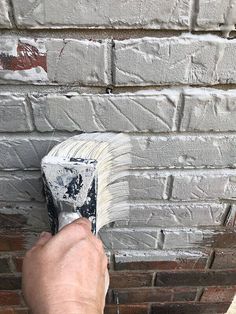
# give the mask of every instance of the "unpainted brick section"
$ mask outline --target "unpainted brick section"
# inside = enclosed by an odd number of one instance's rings
[[[0,94],[0,132],[23,132],[32,131],[33,127],[31,118],[29,114],[29,109],[27,104],[25,95],[5,93],[6,94]]]
[[[155,250],[141,251],[143,250],[131,251],[117,252],[114,257],[116,270],[170,270],[193,269],[203,269],[205,268],[210,255],[210,252],[207,250],[192,250]]]
[[[167,132],[176,130],[174,118],[176,114],[178,99],[178,93],[174,92],[170,95],[158,92],[147,95],[124,94],[116,95],[61,95],[51,94],[44,96],[39,95],[30,97],[34,113],[36,127],[38,131],[42,132],[56,130],[76,131],[93,132],[98,131],[102,132],[107,131],[136,132],[140,131],[145,132],[149,131],[154,132]]]
[[[123,226],[128,227],[140,227],[145,226],[165,228],[165,227],[202,226],[221,225],[223,222],[227,208],[227,206],[222,204],[206,203],[198,203],[179,203],[175,204],[171,203],[167,204],[132,204],[130,207],[130,214],[129,219],[122,221],[116,221],[115,226],[119,227]]]
[[[164,287],[166,288],[141,288],[131,289],[133,288],[127,289],[117,289],[113,290],[114,296],[119,295],[119,304],[134,304],[150,302],[185,301],[194,301],[196,296],[197,288],[193,287],[193,288],[189,287],[185,288],[180,287],[170,288]],[[116,300],[114,297],[113,304]]]
[[[109,273],[110,277],[110,283],[109,287],[112,288],[128,288],[133,287],[133,288],[137,287],[141,287],[152,286],[152,281],[154,276],[154,272],[131,272],[123,271],[125,272],[116,271],[115,272],[111,272]]]
[[[0,291],[0,302],[1,306],[8,306],[21,305],[21,298],[18,292],[12,291]]]
[[[108,41],[98,42],[86,40],[62,39],[43,39],[21,38],[10,36],[8,37],[1,37],[0,42],[0,65],[1,63],[0,79],[2,83],[12,83],[19,82],[41,84],[47,84],[56,83],[61,84],[78,83],[92,85],[105,85],[110,83],[110,73],[108,67],[107,53]]]
[[[0,252],[8,252],[21,251],[25,252],[27,250],[32,247],[39,235],[39,234],[34,232],[14,231],[10,231],[10,230],[7,232],[3,230],[1,230],[0,237]]]
[[[236,191],[236,178],[233,171],[229,172],[225,170],[220,173],[205,172],[197,174],[198,173],[185,173],[179,174],[174,177],[172,196],[170,197],[174,200],[184,200],[188,201],[197,200],[214,200],[221,199],[234,198]]]
[[[236,250],[232,249],[228,249],[227,247],[221,249],[215,250],[215,255],[212,267],[212,269],[236,269]]]
[[[114,50],[115,58],[115,84],[119,86],[128,86],[165,85],[172,84],[177,85],[181,84],[204,85],[210,85],[232,83],[236,83],[236,67],[232,61],[236,55],[235,51],[236,40],[227,41],[216,36],[206,35],[184,35],[184,36],[168,38],[153,38],[131,39],[120,41],[115,41],[115,46]]]
[[[184,270],[186,271],[164,271],[156,273],[155,285],[161,287],[170,286],[168,287],[177,286],[197,286],[202,287],[213,286],[236,286],[236,270],[218,270],[220,271],[206,270],[190,271]]]
[[[232,302],[233,299],[236,292],[236,286],[227,286],[225,287],[211,287],[205,288],[203,294],[201,298],[201,302],[215,302],[216,299],[219,302]]]
[[[123,311],[120,313],[125,314],[148,314],[150,313],[149,310],[150,305],[148,304],[139,304],[128,305],[130,304],[122,305],[122,304],[118,306],[116,305],[107,305],[105,308],[104,314],[117,314],[117,311]]]
[[[12,26],[12,24],[10,20],[9,13],[10,9],[7,0],[1,0],[0,3],[0,28],[11,28]]]
[[[0,275],[0,291],[3,290],[20,290],[21,288],[21,277],[14,274],[12,275]]]
[[[189,18],[190,2],[182,0],[176,5],[174,0],[170,0],[163,2],[160,0],[149,0],[144,3],[137,4],[136,0],[129,0],[125,2],[119,1],[107,2],[104,0],[95,3],[91,0],[87,1],[83,0],[77,3],[72,0],[61,0],[59,3],[55,0],[49,2],[24,0],[13,0],[16,21],[18,26],[22,28],[85,28],[128,28],[167,29],[187,29],[189,25]]]
[[[222,314],[226,312],[229,307],[230,303],[231,302],[216,302],[216,300],[214,300],[214,301],[210,303],[202,302],[187,302],[177,303],[177,302],[170,304],[169,303],[153,304],[151,308],[151,314],[181,314],[186,313],[197,314],[201,313],[202,314]]]

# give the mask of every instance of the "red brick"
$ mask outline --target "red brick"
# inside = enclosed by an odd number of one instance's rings
[[[149,305],[145,305],[141,304],[143,305],[119,305],[119,307],[116,305],[107,305],[105,309],[104,314],[117,314],[119,308],[119,313],[122,314],[148,314],[149,312]]]
[[[5,275],[5,274],[0,276],[0,290],[16,290],[21,289],[21,277],[14,275]]]
[[[211,268],[214,269],[228,269],[233,268],[231,269],[236,269],[236,250],[234,249],[217,249],[219,250],[215,250],[215,257]]]
[[[164,271],[160,272],[157,272],[155,280],[155,285],[158,286],[211,286],[226,285],[224,286],[231,285],[236,285],[236,270],[206,270],[190,271],[186,270],[184,271],[176,271],[168,272]]]
[[[9,258],[0,258],[0,273],[7,273],[11,272],[11,271],[9,263]]]
[[[5,235],[1,234],[0,237],[0,251],[18,251],[23,250],[25,249],[24,242],[24,238],[22,234],[10,235]]]
[[[151,309],[151,313],[150,314],[198,314],[222,314],[226,312],[229,307],[230,303],[208,303],[191,302],[187,303],[159,304],[153,304]]]
[[[0,291],[0,306],[5,306],[20,305],[21,303],[21,298],[18,292],[8,291]]]
[[[29,310],[25,308],[6,307],[2,307],[1,309],[0,307],[0,314],[29,314]]]
[[[22,256],[15,256],[12,258],[15,266],[16,271],[18,272],[22,272],[22,268],[23,262],[24,257]]]
[[[207,259],[208,258],[203,257],[197,260],[193,259],[186,260],[188,259],[181,259],[174,261],[158,261],[142,262],[118,263],[115,265],[115,269],[118,270],[163,270],[184,269],[204,269],[206,265]]]
[[[229,287],[224,287],[220,286],[222,287],[211,287],[205,288],[202,296],[201,299],[202,302],[215,302],[217,299],[217,302],[232,302],[233,299],[235,294],[236,294],[236,286],[231,286],[233,287],[227,286]]]
[[[112,303],[116,304],[118,299],[120,304],[136,304],[148,302],[152,302],[183,301],[194,301],[197,293],[197,288],[193,288],[187,287],[189,288],[146,288],[124,289],[113,289],[113,298]]]
[[[150,286],[152,285],[152,281],[154,274],[154,272],[135,272],[137,271],[131,272],[127,272],[117,271],[115,272],[110,272],[110,288],[122,288],[137,287],[141,287]]]

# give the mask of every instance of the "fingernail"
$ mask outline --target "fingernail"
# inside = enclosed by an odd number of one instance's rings
[[[44,231],[44,233],[43,231],[40,235],[40,238],[45,237],[47,234],[48,233]]]

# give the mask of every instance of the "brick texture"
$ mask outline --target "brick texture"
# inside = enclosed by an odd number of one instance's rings
[[[103,228],[99,234],[108,254],[111,280],[105,313],[139,314],[170,313],[192,314],[196,313],[221,314],[225,313],[236,291],[235,273],[236,267],[236,209],[235,205],[236,191],[236,89],[236,41],[235,37],[236,3],[229,0],[199,1],[177,0],[148,0],[144,1],[126,0],[111,1],[71,0],[52,1],[32,0],[0,0],[0,285],[0,313],[25,314],[29,312],[21,296],[21,276],[23,256],[26,250],[32,246],[41,231],[50,230],[40,170],[41,159],[55,145],[71,136],[85,132],[124,132],[129,134],[131,146],[131,166],[126,177],[129,188],[129,218],[124,221],[116,221]]]

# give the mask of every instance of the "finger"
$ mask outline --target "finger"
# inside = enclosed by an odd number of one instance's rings
[[[53,238],[51,242],[52,246],[54,246],[54,249],[57,249],[62,252],[66,251],[67,249],[76,244],[80,241],[91,237],[92,233],[91,232],[91,224],[89,220],[85,218],[80,218],[62,228]]]
[[[105,279],[105,296],[107,294],[110,282],[109,274],[108,270],[106,270]]]
[[[47,232],[42,232],[39,237],[39,238],[35,244],[34,246],[42,246],[46,244],[52,237],[51,233]]]

